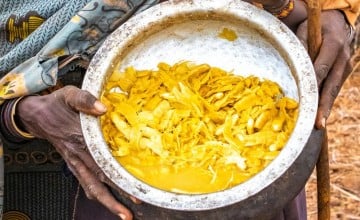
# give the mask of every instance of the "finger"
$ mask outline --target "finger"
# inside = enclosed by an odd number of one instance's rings
[[[137,204],[141,204],[142,202],[142,201],[135,197],[130,195],[124,191],[122,190],[115,184],[110,180],[105,182],[107,183],[106,184],[113,190],[121,196],[125,198],[129,198],[133,203]]]
[[[342,45],[342,43],[335,39],[331,37],[324,37],[323,40],[319,53],[314,63],[314,66],[316,74],[318,86],[320,88],[323,81],[327,76],[330,70],[333,66],[336,58],[338,57],[340,49],[341,49]]]
[[[83,113],[94,115],[101,115],[105,113],[106,111],[106,107],[98,100],[91,94],[88,91],[82,90],[74,86],[67,86],[65,87],[64,88],[64,93],[65,103],[67,104],[74,109],[78,111],[85,112]]]
[[[111,194],[104,184],[97,179],[95,175],[91,172],[79,158],[74,158],[74,156],[68,164],[69,167],[77,178],[79,182],[83,188],[86,194],[89,199],[93,199],[97,201],[103,205],[112,212],[123,219],[130,220],[133,218],[131,212],[124,206],[117,201]]]
[[[129,197],[132,201],[132,202],[136,204],[140,204],[143,202],[141,200],[133,196],[129,196]]]
[[[128,198],[134,203],[137,204],[141,204],[142,202],[142,201],[133,196],[130,195],[118,187],[114,182],[110,180],[102,170],[98,167],[96,163],[91,156],[90,157],[88,160],[88,162],[90,170],[92,171],[99,180],[107,185],[117,192],[117,193],[123,197]],[[90,155],[89,153],[88,155]]]
[[[70,143],[63,143],[66,147],[65,154],[66,158],[71,158],[75,156],[78,158],[80,158],[87,168],[92,171],[92,172],[101,182],[105,183],[114,189],[117,189],[117,187],[105,174],[99,167],[94,159],[88,151],[85,145],[85,144],[78,146],[79,145],[74,146],[74,144]],[[126,197],[130,197],[127,194]]]
[[[87,167],[83,160],[88,160],[94,161],[89,153],[80,155],[85,157],[81,160],[78,156],[78,152],[72,149],[76,149],[76,147],[72,147],[72,144],[66,144],[65,142],[63,147],[58,146],[58,150],[64,159],[69,169],[78,180],[85,192],[88,198],[96,200],[102,204],[108,209],[112,212],[117,215],[121,215],[123,219],[132,219],[132,215],[130,211],[115,200],[108,190],[105,186],[101,181],[101,178],[97,179],[98,175],[103,173],[97,166],[95,162],[94,163],[96,168],[92,169]],[[104,197],[98,197],[102,195]]]
[[[140,204],[143,202],[142,201],[126,193],[122,190],[108,178],[105,174],[99,167],[94,159],[88,151],[86,145],[85,147],[84,140],[82,143],[80,140],[78,144],[74,144],[74,142],[68,143],[69,142],[63,143],[64,147],[61,148],[61,154],[66,156],[64,157],[69,159],[75,156],[78,158],[81,158],[84,163],[101,182],[105,183],[110,187],[115,190],[122,196],[128,198],[133,202],[136,204]],[[82,140],[82,136],[77,139]]]
[[[109,180],[109,179],[99,167],[94,159],[88,150],[84,142],[78,144],[74,144],[73,142],[69,143],[67,141],[64,145],[66,150],[65,151],[65,155],[68,159],[75,156],[77,158],[81,158],[81,160],[85,165],[88,169],[89,168],[92,172],[100,181],[109,185],[113,182]]]
[[[308,36],[307,33],[307,21],[304,22],[298,26],[298,30],[297,28],[296,34],[301,43],[302,43],[306,50],[308,50],[307,37]]]
[[[350,58],[350,51],[343,51],[337,59],[334,65],[323,84],[320,97],[318,111],[315,126],[319,129],[325,128],[326,125],[326,121],[330,114],[332,107],[339,92],[344,82],[350,73],[351,71],[351,65],[349,60]]]

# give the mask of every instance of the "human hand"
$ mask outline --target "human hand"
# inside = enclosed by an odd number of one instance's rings
[[[101,115],[106,112],[106,107],[87,91],[81,90],[73,86],[67,86],[48,95],[42,96],[29,96],[24,98],[18,103],[16,113],[20,122],[28,132],[38,138],[45,139],[49,141],[63,157],[69,168],[76,177],[83,188],[88,198],[96,200],[109,209],[109,210],[123,219],[130,220],[132,216],[131,212],[116,200],[109,191],[105,184],[114,187],[113,183],[109,180],[97,165],[88,151],[85,143],[80,124],[79,111],[96,116]]]
[[[315,123],[316,128],[320,129],[325,128],[327,118],[329,117],[331,109],[338,94],[344,82],[351,72],[352,67],[350,62],[351,54],[350,56],[351,50],[350,45],[353,37],[351,31],[351,29],[342,13],[337,10],[321,11],[322,39],[322,44],[318,54],[314,62],[314,66],[316,74],[318,86],[320,94],[317,116]],[[307,21],[304,21],[297,29],[296,33],[301,42],[307,47],[308,38],[307,29]]]

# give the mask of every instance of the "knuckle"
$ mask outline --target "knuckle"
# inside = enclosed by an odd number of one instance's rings
[[[96,98],[88,92],[86,91],[81,90],[83,91],[79,93],[79,99],[77,100],[77,104],[80,106],[84,105],[84,106],[88,107],[92,107],[93,104],[96,100]]]
[[[322,81],[327,75],[330,69],[328,65],[324,64],[321,64],[317,66],[315,70],[318,82],[319,85]]]
[[[81,97],[81,90],[78,88],[72,85],[67,85],[69,86],[64,87],[63,93],[65,101],[66,104],[72,107],[75,107],[78,103],[79,97]]]
[[[84,151],[85,152],[87,151],[87,147],[84,140],[83,136],[79,134],[74,134],[74,133],[69,135],[69,139],[71,142],[71,146],[69,143],[68,147],[68,150],[72,152],[75,155],[73,156],[77,156],[81,158],[81,154],[82,156]]]
[[[333,38],[332,39],[333,44],[337,47],[335,48],[339,48],[343,46],[345,41],[345,39],[339,37],[335,37]]]
[[[83,152],[82,148],[87,148],[83,146],[86,145],[80,140],[81,138],[80,136],[75,134],[71,134],[70,136],[69,134],[69,139],[70,143],[66,144],[65,147],[66,147],[65,151],[67,152],[66,156],[72,159],[79,158],[81,158],[81,154],[79,153]]]
[[[328,73],[330,69],[328,65],[324,64],[320,64],[316,69],[317,76],[318,75],[323,76],[327,74]]]
[[[106,183],[107,183],[108,179],[107,178],[100,168],[99,168],[97,169],[96,170],[96,175],[101,182]]]
[[[334,99],[336,98],[340,90],[341,86],[342,85],[336,85],[333,87],[332,88],[330,92],[331,98]]]
[[[63,87],[63,92],[68,95],[72,93],[76,92],[76,91],[78,88],[72,85],[67,85]]]
[[[98,194],[95,188],[95,185],[93,184],[88,184],[86,187],[87,191],[92,198],[95,199],[98,197]]]
[[[86,189],[84,190],[85,192],[86,197],[90,200],[95,200],[95,197]]]
[[[76,160],[75,161],[75,156],[70,150],[66,149],[65,149],[63,153],[64,154],[64,158],[66,158],[68,160],[75,162]]]
[[[101,198],[103,194],[101,191],[102,190],[99,190],[97,185],[93,183],[88,185],[87,186],[87,191],[88,189],[89,194],[93,200],[100,201],[101,201]]]
[[[63,87],[62,90],[58,90],[58,91],[63,93],[65,98],[65,99],[69,99],[73,97],[76,93],[77,89],[78,88],[72,85],[67,85]]]
[[[351,62],[350,63],[351,58],[351,54],[350,50],[345,50],[343,54],[343,58],[346,62],[350,64]]]
[[[73,169],[73,170],[80,174],[86,171],[86,167],[84,166],[82,161],[76,156],[71,152],[70,151],[66,151],[64,154],[64,159],[68,165],[69,164]]]
[[[79,174],[83,174],[83,173],[87,172],[87,168],[82,164],[83,163],[79,161],[78,160],[77,165],[75,168]]]

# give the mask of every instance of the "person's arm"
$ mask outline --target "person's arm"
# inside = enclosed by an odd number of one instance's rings
[[[291,27],[297,24],[301,24],[299,22],[303,21],[307,18],[306,7],[307,0],[243,0],[245,1],[254,3],[260,5],[262,8],[278,17],[281,13],[286,15],[281,18],[284,23]],[[356,20],[359,15],[360,11],[360,1],[356,0],[319,0],[321,7],[323,11],[328,10],[339,10],[343,12],[346,16],[347,21],[354,27]],[[289,10],[288,5],[291,3],[293,6],[293,8]]]
[[[116,200],[107,187],[108,185],[116,190],[120,190],[109,180],[97,165],[87,149],[82,133],[80,123],[79,112],[99,116],[106,112],[106,107],[91,94],[74,86],[66,86],[50,94],[41,96],[40,95],[28,96],[7,100],[0,106],[0,117],[1,115],[0,130],[3,138],[7,141],[16,144],[35,138],[44,139],[50,142],[61,155],[74,176],[77,178],[88,198],[99,202],[116,215],[122,219],[131,220],[133,215],[128,209]],[[138,202],[136,198],[130,197],[131,201]],[[121,195],[125,195],[125,192],[120,191]]]
[[[270,13],[284,22],[291,30],[295,31],[298,25],[303,22],[307,18],[307,14],[306,3],[302,0],[252,0],[254,1],[249,1]]]

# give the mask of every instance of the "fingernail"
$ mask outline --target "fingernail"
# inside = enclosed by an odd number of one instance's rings
[[[326,127],[326,119],[324,116],[321,121],[321,125],[323,129],[324,128]]]
[[[126,220],[126,216],[124,214],[120,213],[118,216],[123,220]]]
[[[142,202],[140,200],[134,197],[130,196],[130,200],[134,203],[136,204],[140,204]]]
[[[96,110],[100,113],[105,113],[107,110],[105,105],[99,101],[97,101],[99,100],[95,101],[94,106]]]

